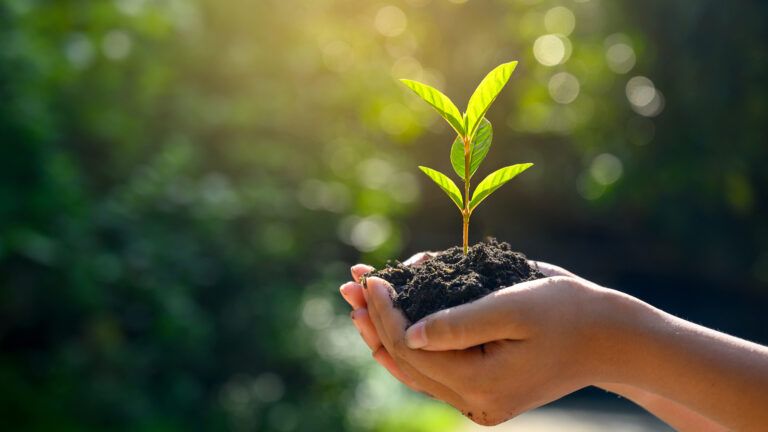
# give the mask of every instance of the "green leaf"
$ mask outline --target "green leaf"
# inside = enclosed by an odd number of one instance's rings
[[[495,99],[506,84],[517,65],[518,61],[513,61],[499,66],[494,69],[483,79],[474,92],[469,101],[466,113],[466,127],[467,135],[472,137],[482,119]]]
[[[482,181],[478,185],[474,191],[469,206],[470,211],[472,211],[486,198],[497,189],[510,180],[533,165],[532,163],[524,163],[505,167],[496,171],[489,175]]]
[[[487,119],[483,118],[476,134],[471,143],[470,166],[470,179],[477,170],[489,151],[492,142],[493,132],[491,124]],[[452,165],[456,173],[463,179],[465,175],[465,164],[463,140],[458,136],[453,143],[450,156]]]
[[[442,117],[454,128],[459,135],[465,135],[464,121],[459,110],[449,98],[438,90],[430,86],[413,80],[401,79],[400,81],[408,87],[439,112]]]
[[[428,167],[420,166],[418,167],[441,188],[457,206],[461,211],[463,208],[463,201],[460,190],[452,180],[443,174]]]

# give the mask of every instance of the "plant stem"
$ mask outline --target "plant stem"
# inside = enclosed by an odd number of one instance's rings
[[[463,252],[466,256],[468,252],[468,236],[469,222],[471,213],[469,207],[470,197],[469,193],[470,187],[470,158],[471,156],[470,141],[469,137],[463,137],[465,165],[464,182],[464,208],[462,212],[463,226]]]
[[[463,251],[464,255],[467,255],[468,251],[468,236],[469,220],[469,216],[464,216],[463,219]]]

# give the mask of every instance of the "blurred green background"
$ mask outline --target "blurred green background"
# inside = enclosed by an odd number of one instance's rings
[[[536,259],[551,261],[603,284],[638,296],[683,317],[766,344],[765,308],[768,303],[768,27],[768,2],[577,0],[113,0],[4,0],[0,6],[0,420],[8,430],[297,430],[450,430],[460,421],[450,410],[409,394],[377,368],[349,322],[336,288],[348,278],[348,265],[362,260],[376,265],[426,249],[438,250],[460,243],[460,220],[450,202],[415,167],[421,163],[449,173],[448,150],[453,137],[441,119],[394,79],[418,79],[440,88],[462,106],[485,73],[501,62],[517,59],[521,65],[488,115],[495,127],[495,142],[482,174],[509,163],[534,162],[536,166],[496,194],[474,216],[470,234],[474,242],[493,234]],[[606,396],[588,390],[564,402],[597,403]]]

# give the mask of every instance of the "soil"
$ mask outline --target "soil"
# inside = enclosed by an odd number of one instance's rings
[[[376,276],[388,281],[395,289],[394,304],[402,310],[409,321],[413,323],[430,314],[440,310],[471,302],[499,289],[523,282],[546,277],[536,268],[531,266],[523,253],[513,251],[507,242],[499,242],[493,238],[489,238],[485,241],[470,247],[465,257],[460,247],[454,247],[438,253],[432,258],[418,265],[406,266],[398,261],[388,263],[384,269],[372,272],[365,276]]]

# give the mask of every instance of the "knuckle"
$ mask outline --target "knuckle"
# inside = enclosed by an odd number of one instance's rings
[[[386,352],[386,350],[383,345],[379,345],[379,346],[372,349],[372,357],[377,360],[381,359],[381,358]]]
[[[551,283],[556,284],[568,283],[572,283],[574,279],[570,276],[560,275],[556,275],[558,276],[553,276],[549,278]]]
[[[571,276],[554,276],[549,279],[549,284],[552,289],[565,292],[572,292],[576,288],[580,286],[579,280]]]

